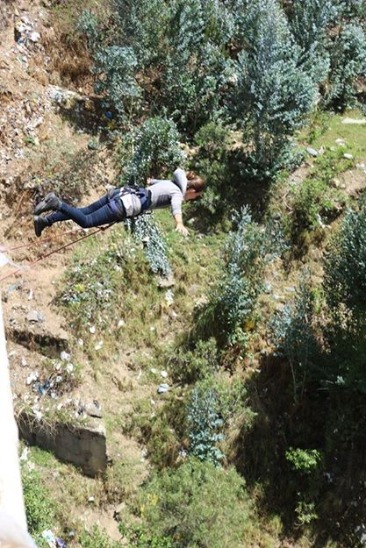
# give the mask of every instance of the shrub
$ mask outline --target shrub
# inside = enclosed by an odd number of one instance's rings
[[[211,338],[206,341],[198,341],[194,348],[191,350],[181,346],[174,348],[170,355],[167,356],[167,360],[171,374],[175,382],[193,383],[197,381],[205,378],[211,375],[218,369],[219,363],[219,358],[215,339]]]
[[[218,466],[224,457],[222,449],[223,445],[219,443],[224,440],[226,432],[232,421],[240,417],[242,431],[251,428],[255,414],[247,405],[247,392],[244,384],[241,379],[229,381],[226,377],[221,378],[217,375],[206,378],[195,385],[191,393],[186,408],[187,434],[190,442],[189,453],[203,461],[207,460]]]
[[[136,239],[144,245],[144,252],[151,269],[154,274],[160,274],[163,276],[168,276],[171,272],[171,267],[167,255],[167,250],[165,241],[158,227],[150,215],[142,215],[137,218],[132,220],[129,224],[133,234]]]
[[[162,103],[168,110],[181,129],[191,135],[201,126],[221,112],[220,100],[223,89],[232,73],[232,64],[225,50],[233,30],[233,16],[223,3],[212,0],[207,1],[199,0],[180,1],[176,3],[171,23],[170,36],[170,53],[167,59],[164,77],[162,81]]]
[[[115,40],[120,44],[132,48],[136,55],[139,69],[156,65],[158,66],[165,62],[168,49],[167,30],[170,25],[171,13],[172,7],[162,0],[136,0],[132,2],[129,0],[112,0],[111,4],[116,26],[115,29]]]
[[[128,183],[142,185],[148,176],[153,176],[157,178],[164,174],[174,171],[176,167],[184,165],[184,156],[179,144],[179,133],[175,124],[173,121],[163,117],[154,117],[148,119],[141,125],[126,135],[123,139],[122,147],[120,151],[120,161],[123,167],[122,184]]]
[[[322,462],[322,458],[321,454],[318,450],[314,449],[307,449],[307,450],[298,448],[296,449],[291,448],[286,451],[286,458],[288,462],[292,465],[293,469],[301,473],[306,475],[310,474],[316,470]]]
[[[320,489],[321,475],[323,471],[323,456],[320,451],[313,449],[298,449],[289,448],[286,452],[286,459],[290,464],[296,476],[294,480],[297,491],[295,510],[298,526],[306,525],[319,518],[316,509],[316,501],[319,497]]]
[[[189,454],[197,458],[202,461],[210,461],[217,467],[224,456],[221,450],[217,447],[217,443],[223,440],[223,435],[221,432],[223,425],[223,421],[220,415],[219,406],[219,401],[216,392],[211,388],[197,386],[192,391],[187,407],[187,419],[189,444]]]
[[[356,315],[362,317],[366,309],[366,235],[364,230],[366,219],[366,208],[364,204],[359,211],[348,210],[338,234],[334,237],[324,264],[324,287],[326,299],[331,309],[335,312],[343,306]]]
[[[221,278],[211,292],[209,303],[198,312],[197,325],[198,331],[207,336],[215,336],[220,347],[239,343],[245,345],[247,337],[245,330],[245,322],[250,319],[255,307],[258,294],[261,290],[261,279],[264,267],[272,258],[280,252],[272,226],[268,224],[264,229],[252,220],[248,209],[244,208],[233,218],[237,223],[237,229],[231,232],[227,240],[224,252],[225,266]]]
[[[225,5],[214,0],[193,0],[168,3],[161,0],[131,2],[127,0],[113,0],[112,7],[114,25],[108,35],[108,47],[98,49],[95,55],[96,68],[99,78],[97,89],[105,92],[111,102],[121,114],[132,113],[132,104],[137,110],[133,113],[139,117],[149,109],[154,114],[167,113],[179,126],[180,130],[192,134],[203,123],[220,111],[220,101],[223,89],[231,73],[231,62],[225,49],[234,28],[232,14]],[[138,101],[140,89],[144,91],[143,101]]]
[[[314,294],[311,289],[309,281],[304,276],[302,279],[294,301],[283,308],[281,312],[277,313],[272,320],[271,324],[271,328],[273,332],[273,340],[278,352],[282,353],[288,361],[292,376],[293,384],[293,394],[295,402],[303,391],[309,380],[311,361],[314,355],[316,347],[316,343],[313,324],[314,312]]]
[[[100,43],[101,37],[98,20],[94,14],[89,10],[84,10],[80,17],[77,25],[77,29],[80,33],[85,35],[87,39],[88,47],[91,51],[95,51],[99,43]]]
[[[203,195],[200,200],[200,208],[205,209],[211,218],[220,218],[223,214],[231,197],[233,188],[228,189],[229,172],[228,163],[228,155],[229,133],[227,128],[221,123],[217,121],[211,121],[200,128],[194,137],[194,143],[199,147],[194,159],[197,172],[204,176],[209,183]]]
[[[292,225],[292,236],[295,241],[298,234],[305,230],[313,230],[323,224],[334,220],[341,212],[347,201],[345,193],[335,188],[333,182],[338,175],[348,169],[353,165],[352,160],[344,159],[342,149],[332,151],[327,151],[317,159],[311,172],[307,178],[297,187],[292,190],[293,200],[293,213],[291,221]]]
[[[46,529],[54,528],[55,523],[56,509],[56,505],[52,500],[48,492],[43,485],[40,476],[37,472],[24,469],[22,471],[22,481],[24,498],[26,510],[27,522],[29,533],[33,536],[36,541],[40,540],[42,532]]]
[[[99,77],[94,88],[97,94],[105,94],[107,98],[103,103],[106,108],[114,107],[121,119],[125,121],[129,119],[140,104],[140,99],[142,91],[135,78],[135,73],[137,66],[137,59],[134,52],[131,48],[114,45],[112,46],[102,47],[96,52],[94,57],[95,63],[94,71]]]
[[[327,76],[329,68],[329,53],[326,48],[327,31],[339,12],[340,6],[333,0],[308,0],[307,2],[297,1],[293,2],[292,9],[289,14],[289,22],[291,30],[296,42],[301,47],[300,63],[316,84],[320,84]]]
[[[300,65],[301,49],[294,42],[288,27],[285,15],[277,0],[256,0],[250,4],[245,15],[245,31],[247,42],[245,49],[239,54],[237,64],[238,84],[232,99],[235,119],[243,131],[244,140],[252,152],[254,163],[264,172],[281,164],[281,157],[289,144],[289,137],[304,123],[304,117],[312,108],[314,99],[315,87],[310,77]]]
[[[244,483],[234,469],[224,470],[206,462],[202,463],[194,459],[190,459],[176,470],[169,470],[154,474],[150,480],[141,491],[136,502],[136,509],[143,520],[145,529],[156,536],[171,539],[173,545],[182,547],[195,546],[218,548],[225,546],[240,546],[245,544],[245,533],[248,528],[250,513],[250,504],[244,489]]]
[[[325,98],[326,104],[343,111],[347,107],[355,103],[356,90],[355,85],[357,78],[366,74],[366,37],[364,28],[355,24],[350,23],[344,27],[334,41],[331,48],[331,63],[329,79],[329,84],[330,88]]]

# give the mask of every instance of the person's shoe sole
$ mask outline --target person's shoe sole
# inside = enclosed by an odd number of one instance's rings
[[[44,229],[48,226],[49,226],[46,220],[42,217],[38,216],[34,216],[34,220],[33,218],[34,223],[34,227],[35,233],[37,237],[40,237]]]
[[[34,211],[35,215],[39,215],[41,213],[51,210],[56,210],[59,208],[60,204],[60,199],[52,192],[48,194],[47,194],[43,200],[37,204]]]

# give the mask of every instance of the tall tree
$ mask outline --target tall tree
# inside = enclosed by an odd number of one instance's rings
[[[295,44],[289,29],[285,14],[277,0],[255,0],[250,4],[243,21],[245,28],[243,32],[247,38],[245,48],[239,55],[237,64],[238,82],[233,106],[237,121],[244,131],[244,138],[252,150],[252,155],[257,165],[266,168],[272,168],[278,163],[288,144],[289,137],[303,124],[305,115],[309,112],[313,104],[316,89],[311,78],[300,65],[301,48]]]

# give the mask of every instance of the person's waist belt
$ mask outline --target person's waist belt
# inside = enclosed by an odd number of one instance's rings
[[[151,206],[151,192],[143,187],[135,188],[125,186],[121,188],[112,190],[110,196],[110,205],[114,213],[123,219],[137,216]]]

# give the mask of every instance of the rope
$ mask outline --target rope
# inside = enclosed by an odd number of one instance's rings
[[[29,248],[37,246],[41,244],[47,243],[47,242],[59,239],[64,236],[70,234],[75,233],[75,234],[86,229],[81,228],[78,229],[71,229],[55,236],[51,236],[47,238],[42,238],[42,240],[35,240],[30,243],[23,244],[16,246],[12,247],[0,246],[0,251],[7,252],[13,251],[28,247]],[[99,227],[102,229],[108,228],[111,224],[106,227]]]
[[[45,254],[38,258],[28,264],[29,268],[40,262],[48,257],[85,239],[102,231],[104,231],[111,227],[114,223],[110,224],[99,228],[91,233],[86,234],[81,237],[50,252]],[[15,270],[1,277],[0,278],[0,282],[16,274],[23,269],[23,265]]]

